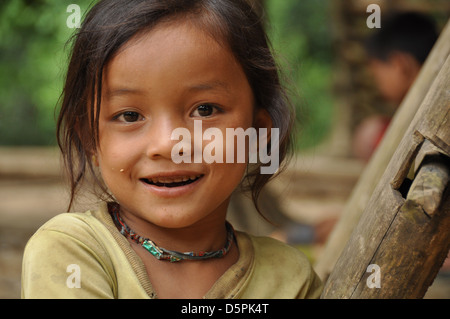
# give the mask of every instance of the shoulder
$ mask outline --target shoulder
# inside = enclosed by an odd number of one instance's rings
[[[300,250],[296,248],[269,237],[260,237],[248,235],[252,242],[254,250],[254,269],[253,278],[255,285],[259,291],[263,285],[267,295],[261,298],[319,298],[322,287],[322,283],[313,269],[308,259]]]
[[[39,228],[29,240],[24,250],[22,266],[22,298],[51,298],[64,296],[69,297],[75,296],[82,297],[92,296],[111,297],[109,288],[112,283],[112,266],[103,238],[108,232],[95,217],[89,211],[85,213],[66,213],[55,216]],[[98,287],[90,287],[88,283],[83,282],[85,289],[68,289],[67,283],[68,277],[73,269],[77,269],[83,273],[83,278],[90,278],[90,282],[95,282]]]
[[[292,257],[288,260],[291,260],[293,256],[293,258],[297,260],[301,260],[302,262],[306,262],[307,260],[303,253],[299,250],[276,239],[269,237],[248,235],[252,241],[256,253],[260,255],[266,257],[275,255],[279,257],[288,255]]]
[[[82,233],[87,231],[92,228],[92,224],[96,224],[97,219],[92,215],[91,211],[87,211],[83,213],[64,213],[57,215],[49,220],[39,228],[33,236],[37,236],[41,234],[39,233],[52,231],[75,235],[80,232]]]
[[[39,228],[29,240],[25,249],[26,252],[33,248],[33,250],[54,249],[67,249],[69,245],[80,248],[89,246],[91,250],[101,251],[99,238],[106,230],[96,218],[92,215],[90,211],[83,213],[63,213],[52,218]]]
[[[262,237],[250,236],[255,250],[255,261],[270,270],[279,266],[288,271],[296,275],[301,275],[305,277],[311,276],[313,271],[309,261],[305,255],[298,249],[275,239],[268,237]]]
[[[41,244],[46,244],[46,242],[50,237],[52,241],[69,241],[76,242],[79,246],[88,245],[95,249],[95,245],[105,246],[105,243],[111,235],[106,226],[104,220],[108,214],[106,204],[102,203],[96,210],[89,210],[84,212],[62,213],[50,219],[37,230],[30,239],[26,246],[29,246],[37,243]]]

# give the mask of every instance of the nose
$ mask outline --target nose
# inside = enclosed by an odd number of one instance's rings
[[[183,127],[183,122],[169,117],[159,118],[153,120],[147,133],[147,137],[146,156],[152,159],[172,159],[172,151],[174,147],[178,142],[178,141],[171,138],[174,131]]]

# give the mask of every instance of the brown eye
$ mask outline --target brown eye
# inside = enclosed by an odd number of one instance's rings
[[[210,116],[213,112],[213,107],[209,105],[200,105],[197,109],[198,112],[200,116]]]
[[[197,117],[207,117],[213,115],[217,110],[217,109],[214,105],[206,104],[202,104],[197,107],[192,114],[192,116]]]
[[[135,112],[125,112],[123,115],[125,121],[128,122],[137,122],[135,121],[139,120],[139,114]]]
[[[130,123],[139,121],[141,119],[141,115],[139,113],[131,111],[126,111],[116,116],[116,119],[122,122]]]

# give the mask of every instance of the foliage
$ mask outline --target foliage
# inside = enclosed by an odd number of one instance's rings
[[[74,30],[67,27],[66,21],[70,14],[66,12],[66,8],[73,0],[60,1],[46,0],[3,0],[0,5],[0,145],[50,145],[55,144],[55,121],[54,110],[61,91],[65,68],[67,63],[65,45]],[[84,0],[76,0],[80,7],[87,8],[90,1]]]
[[[66,21],[71,13],[66,12],[68,5],[74,3],[79,5],[83,14],[91,6],[91,0],[1,0],[0,8],[0,145],[55,145],[55,110],[62,87],[68,54],[65,44],[75,30],[67,28]],[[330,37],[327,9],[328,0],[266,0],[267,16],[270,25],[269,30],[275,49],[280,55],[280,61],[287,72],[298,95],[293,94],[293,100],[299,111],[301,134],[299,139],[301,147],[310,147],[322,139],[328,131],[331,121],[331,98],[329,93],[331,62]]]
[[[291,99],[296,107],[299,131],[297,146],[302,149],[311,147],[317,144],[326,137],[330,130],[333,116],[333,104],[331,90],[332,57],[330,15],[329,0],[306,0],[301,1],[295,0],[266,0],[265,5],[268,17],[268,31],[279,62],[287,79],[287,85],[291,87]]]

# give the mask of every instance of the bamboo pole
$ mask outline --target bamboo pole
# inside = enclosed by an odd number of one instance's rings
[[[433,281],[446,257],[450,247],[450,190],[449,186],[450,169],[450,56],[448,56],[438,75],[398,146],[374,191],[363,214],[328,279],[321,298],[422,298]],[[402,194],[400,190],[405,183],[408,173],[416,165],[416,174],[407,195]],[[418,155],[430,142],[438,151],[438,155]],[[419,158],[423,159],[421,163],[414,162]]]
[[[401,139],[412,120],[430,87],[444,63],[450,52],[450,22],[448,22],[422,68],[415,82],[404,99],[393,119],[390,126],[378,148],[367,165],[344,208],[342,215],[331,233],[317,262],[314,267],[319,276],[325,281],[335,265],[338,258],[350,237],[351,234],[359,220],[380,178],[385,170]]]

